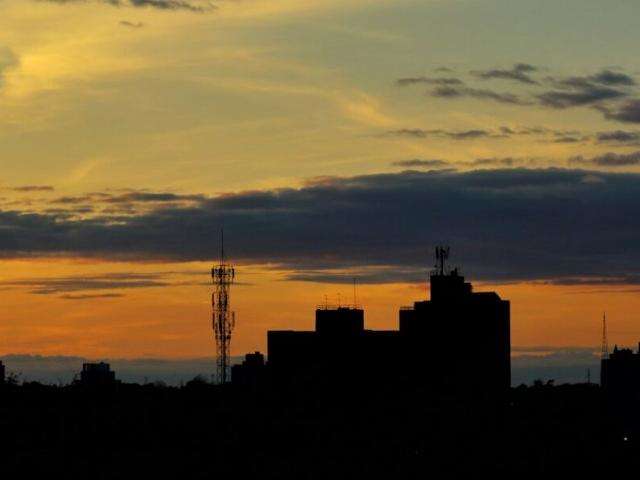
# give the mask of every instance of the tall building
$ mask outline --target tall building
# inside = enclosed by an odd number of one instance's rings
[[[84,363],[80,376],[81,383],[86,386],[104,386],[113,385],[116,383],[115,374],[111,369],[108,363],[101,362],[99,363]]]
[[[5,383],[6,377],[6,372],[5,367],[2,361],[0,361],[0,384],[1,384]]]
[[[497,393],[506,391],[510,386],[511,377],[510,358],[510,304],[493,292],[473,292],[472,286],[455,270],[448,272],[442,263],[430,276],[430,300],[415,302],[413,306],[402,308],[399,314],[399,330],[373,331],[364,328],[364,311],[358,308],[344,307],[321,307],[316,310],[315,331],[268,331],[268,367],[272,380],[277,383],[326,385],[344,383],[351,385],[366,384],[398,383],[440,391],[472,390],[482,393]]]
[[[450,272],[438,269],[430,275],[430,300],[414,302],[413,307],[400,309],[400,332],[410,374],[415,378],[422,376],[429,384],[441,387],[486,388],[491,391],[509,389],[511,381],[510,354],[510,303],[494,292],[473,292],[472,286],[455,269]]]
[[[609,393],[616,395],[627,395],[634,396],[640,393],[640,343],[636,354],[631,349],[614,347],[613,351],[608,356],[604,356],[601,360],[601,386]]]
[[[389,349],[397,350],[399,346],[398,331],[373,331],[364,329],[364,311],[358,308],[343,306],[336,307],[320,306],[315,313],[315,331],[269,331],[267,335],[268,351],[268,365],[271,379],[277,383],[290,383],[298,385],[327,385],[343,383],[350,384],[373,381],[379,381],[388,376],[385,372],[389,366],[387,355]]]

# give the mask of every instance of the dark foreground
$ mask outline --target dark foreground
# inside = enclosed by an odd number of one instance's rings
[[[635,405],[611,407],[599,387],[592,385],[520,387],[512,390],[504,404],[480,399],[462,401],[452,397],[437,397],[425,391],[374,390],[280,393],[213,386],[194,381],[183,388],[127,385],[93,391],[79,386],[53,387],[31,384],[3,387],[0,391],[0,447],[2,478],[130,479],[163,478],[189,479],[214,478],[306,479],[353,478],[449,478],[474,476],[487,473],[525,478],[553,474],[570,475],[638,471],[640,450],[635,437],[634,421],[628,412],[635,411]]]

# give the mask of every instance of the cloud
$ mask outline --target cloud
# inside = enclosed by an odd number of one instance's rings
[[[606,118],[610,120],[614,120],[626,123],[640,123],[640,100],[632,99],[634,100],[629,100],[618,107],[612,109],[604,107],[601,110]]]
[[[549,280],[544,282],[545,284],[575,286],[589,286],[593,285],[602,286],[611,285],[615,286],[624,285],[640,285],[640,275],[632,274],[619,276],[612,275],[582,278],[583,277],[569,277]]]
[[[136,29],[141,28],[145,25],[141,22],[133,22],[125,20],[123,20],[119,22],[121,26],[132,28]]]
[[[397,85],[402,86],[407,86],[417,84],[442,85],[440,86],[462,85],[463,83],[460,79],[451,77],[438,78],[428,77],[409,77],[407,78],[401,78],[396,81]]]
[[[512,157],[508,157],[500,158],[493,157],[491,158],[479,158],[466,163],[466,165],[473,166],[489,166],[510,167],[522,161],[521,159],[517,159]]]
[[[547,83],[556,88],[537,95],[537,97],[541,105],[553,108],[560,109],[589,105],[600,105],[607,101],[620,99],[629,95],[629,90],[623,88],[636,85],[635,80],[627,74],[615,72],[605,69],[593,75],[584,76],[552,77],[547,78]]]
[[[422,268],[429,263],[429,246],[445,241],[453,245],[454,259],[474,279],[507,281],[575,277],[601,277],[603,270],[617,276],[634,275],[640,271],[640,225],[634,220],[640,216],[640,176],[636,174],[554,169],[511,169],[462,172],[440,171],[423,172],[415,171],[310,180],[302,188],[250,191],[213,197],[192,206],[164,206],[128,217],[68,220],[51,215],[13,211],[0,211],[0,250],[5,257],[64,255],[140,261],[210,260],[217,257],[219,229],[224,225],[230,256],[239,263],[267,263],[298,272],[386,266]],[[33,283],[34,291],[71,293],[87,286],[110,288],[124,281],[123,287],[152,286],[165,281],[155,278],[63,279],[59,281]]]
[[[500,138],[506,136],[502,133],[496,133],[486,130],[478,129],[474,129],[458,131],[451,131],[439,129],[434,129],[428,130],[416,128],[404,128],[406,129],[401,129],[385,132],[384,136],[398,136],[403,137],[426,138],[433,137],[446,138],[454,140],[464,140],[489,137]]]
[[[500,157],[486,157],[484,158],[478,158],[471,160],[448,161],[435,159],[415,159],[393,162],[391,165],[409,168],[418,168],[422,167],[429,168],[447,168],[454,171],[456,167],[474,168],[481,167],[496,167],[501,168],[527,165],[530,166],[536,164],[538,159],[534,158]]]
[[[588,78],[593,81],[601,84],[608,85],[618,85],[631,86],[636,85],[636,81],[630,76],[624,73],[616,72],[606,69],[605,69],[600,72],[596,74],[589,77]]]
[[[568,161],[575,164],[586,164],[604,167],[620,167],[640,165],[640,151],[632,152],[631,153],[621,154],[610,152],[590,158],[586,158],[582,156],[573,157]]]
[[[522,83],[531,85],[538,84],[538,82],[531,78],[530,74],[539,70],[534,66],[523,63],[517,63],[510,69],[493,69],[481,71],[471,71],[472,75],[485,80],[494,79],[500,79],[511,80]]]
[[[610,143],[633,144],[637,144],[640,140],[640,132],[634,131],[630,131],[614,130],[616,131],[601,132],[597,133],[595,138],[598,143]]]
[[[57,207],[47,209],[51,214],[56,213],[63,216],[72,214],[86,218],[102,215],[116,215],[128,216],[151,210],[160,206],[185,206],[197,204],[205,200],[204,195],[182,194],[170,192],[158,192],[139,190],[129,190],[124,192],[94,192],[78,195],[56,197],[47,199],[47,205],[53,205]],[[91,213],[95,215],[86,215]]]
[[[437,159],[412,159],[408,160],[397,161],[392,163],[393,166],[397,166],[410,168],[415,167],[419,167],[440,168],[450,166],[449,162],[443,160]]]
[[[16,192],[30,193],[35,192],[50,192],[55,190],[54,186],[44,185],[22,185],[24,186],[11,187],[7,189]]]
[[[116,7],[124,7],[149,8],[170,11],[184,10],[197,13],[201,13],[217,9],[217,7],[213,2],[196,0],[192,1],[182,0],[36,0],[42,2],[58,4],[99,3]]]
[[[102,294],[65,294],[60,296],[60,298],[68,300],[86,300],[90,299],[113,298],[117,298],[124,297],[124,294],[114,293],[106,293]]]
[[[553,143],[580,143],[585,141],[589,138],[587,137],[582,137],[566,135],[560,135],[550,141]]]
[[[377,266],[371,267],[350,269],[346,272],[342,271],[335,271],[319,269],[302,269],[286,275],[286,279],[292,281],[300,281],[335,284],[352,284],[355,278],[361,284],[385,284],[397,282],[406,282],[417,283],[424,282],[425,278],[425,271],[424,267],[402,267]]]
[[[431,96],[442,98],[450,98],[470,97],[482,100],[489,100],[507,104],[520,105],[529,105],[532,103],[515,94],[511,93],[502,93],[487,89],[482,89],[467,87],[459,87],[443,86],[435,89],[430,92]]]
[[[541,70],[537,67],[526,63],[517,63],[508,69],[496,69],[474,70],[470,72],[470,78],[483,81],[500,80],[508,80],[520,84],[520,90],[512,92],[502,92],[487,88],[478,88],[472,81],[468,82],[458,77],[437,77],[421,76],[400,78],[395,82],[401,86],[423,84],[435,86],[428,92],[431,97],[452,100],[466,98],[472,98],[517,106],[540,106],[559,110],[580,107],[591,107],[601,112],[607,119],[631,123],[640,123],[640,100],[632,99],[620,105],[620,102],[637,94],[637,82],[634,77],[626,73],[609,69],[603,69],[593,74],[578,76],[568,76],[558,75],[541,78],[533,78],[532,74]],[[555,139],[555,143],[574,143],[582,141],[579,137],[567,137]]]
[[[575,91],[562,91],[556,90],[544,92],[536,97],[540,100],[541,105],[557,109],[564,109],[572,107],[595,104],[604,101],[624,97],[626,93],[612,88],[589,85],[577,87]]]
[[[9,280],[0,282],[0,286],[7,287],[28,287],[31,293],[45,295],[84,291],[144,288],[168,286],[168,282],[159,280],[161,274],[119,273],[104,274],[106,275],[35,278],[17,280]],[[117,296],[111,292],[106,294],[76,295],[62,295],[61,298],[72,299],[78,299]]]

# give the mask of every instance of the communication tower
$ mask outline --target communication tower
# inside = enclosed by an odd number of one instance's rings
[[[225,263],[224,250],[224,234],[221,230],[221,238],[220,257],[219,264],[213,267],[211,271],[213,287],[212,300],[212,324],[217,350],[217,379],[220,384],[225,384],[228,380],[231,336],[235,325],[235,313],[230,311],[230,290],[235,278],[235,268],[230,264]]]
[[[602,323],[603,328],[602,333],[601,356],[601,360],[605,360],[609,358],[609,351],[607,334],[606,313],[604,313]]]

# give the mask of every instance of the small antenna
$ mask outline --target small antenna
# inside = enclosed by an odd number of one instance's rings
[[[591,371],[589,367],[587,370],[586,379],[586,383],[590,385],[591,383]]]
[[[606,311],[603,315],[602,326],[603,324],[602,336],[601,355],[601,359],[608,359],[609,357],[609,351],[607,334],[606,313]]]
[[[437,246],[435,250],[436,262],[437,260],[436,267],[436,272],[441,276],[445,274],[445,267],[446,261],[449,257],[450,249],[448,246]]]

